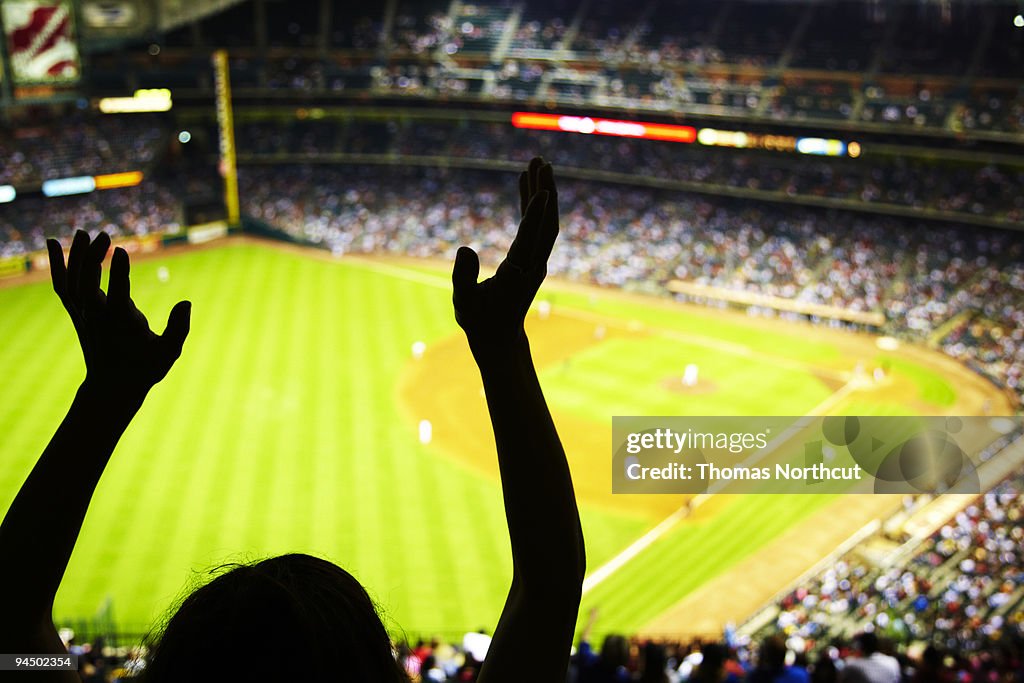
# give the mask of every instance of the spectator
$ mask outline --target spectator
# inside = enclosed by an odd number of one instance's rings
[[[750,683],[809,683],[809,677],[807,672],[803,667],[787,665],[786,660],[788,652],[784,639],[776,634],[767,638],[762,642],[758,657],[758,663],[756,667],[749,675],[747,679]]]
[[[901,679],[901,670],[897,659],[880,651],[879,638],[872,632],[863,632],[855,638],[859,655],[847,661],[840,677],[841,683],[899,683]]]

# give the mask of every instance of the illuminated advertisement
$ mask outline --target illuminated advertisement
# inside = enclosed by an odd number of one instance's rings
[[[7,43],[9,64],[12,81],[16,84],[65,83],[77,81],[81,72],[80,63],[74,28],[74,14],[71,2],[66,1],[14,0],[4,0],[0,6]]]

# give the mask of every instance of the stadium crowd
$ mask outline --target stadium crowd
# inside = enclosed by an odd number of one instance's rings
[[[767,4],[751,0],[730,3],[673,1],[624,7],[558,2],[520,4],[517,8],[505,2],[390,4],[333,8],[331,25],[322,27],[317,4],[272,6],[260,28],[249,2],[207,19],[196,33],[182,28],[166,37],[159,56],[142,51],[134,61],[96,59],[107,85],[137,83],[164,88],[169,81],[185,89],[212,90],[204,59],[212,46],[231,48],[234,87],[251,95],[265,89],[293,91],[300,98],[311,94],[404,96],[619,107],[630,110],[738,116],[748,120],[838,122],[972,134],[976,132],[1014,133],[1024,130],[1024,93],[1019,76],[1024,70],[1024,30],[1015,26],[1008,3],[991,12],[971,2],[908,5],[796,2]]]
[[[974,501],[908,553],[895,553],[896,560],[880,564],[863,556],[863,549],[855,549],[818,575],[785,595],[774,609],[775,616],[761,631],[761,635],[783,634],[791,648],[810,652],[840,642],[867,627],[897,644],[926,643],[954,659],[959,676],[954,679],[949,671],[943,680],[1001,680],[994,673],[1009,670],[1020,674],[1024,661],[1024,559],[1021,549],[1024,538],[1024,478],[1019,474]],[[965,657],[959,653],[987,653]]]
[[[529,150],[544,149],[559,167],[624,173],[643,177],[706,186],[709,191],[748,190],[774,199],[830,199],[952,215],[963,214],[1024,223],[1024,171],[1010,167],[980,164],[952,166],[904,159],[824,159],[783,152],[728,150],[716,151],[695,145],[676,145],[646,140],[579,135],[517,129],[506,123],[488,123],[474,120],[442,121],[297,120],[288,121],[241,122],[237,128],[238,146],[245,154],[258,156],[301,155],[313,161],[335,154],[365,154],[444,157],[450,159],[528,161]],[[20,187],[54,178],[147,169],[166,148],[168,125],[143,117],[79,117],[72,120],[0,129],[0,182]],[[205,139],[216,139],[215,131],[209,130]]]
[[[655,640],[611,634],[604,636],[600,648],[594,647],[585,631],[574,649],[565,683],[676,683],[788,681],[831,683],[889,682],[894,683],[977,683],[1000,682],[1017,683],[1024,670],[1024,647],[1020,638],[1004,638],[996,645],[977,651],[920,640],[909,648],[873,631],[859,632],[849,639],[836,637],[812,639],[787,634],[793,628],[782,628],[756,639],[738,636],[731,630],[721,639]],[[396,643],[395,651],[411,683],[471,683],[477,679],[482,660],[486,658],[487,635],[471,632],[461,641],[450,642],[436,637]],[[78,655],[83,683],[121,683],[137,679],[145,670],[147,653],[144,648],[105,646],[102,637],[93,642],[78,644],[71,638],[68,651]],[[854,673],[863,670],[864,662],[883,665],[886,677],[860,678]]]
[[[162,150],[167,133],[164,125],[147,115],[131,117],[103,117],[80,113],[62,116],[55,120],[48,116],[33,125],[0,126],[0,185],[9,184],[17,187],[37,185],[49,179],[146,169]]]
[[[851,87],[848,79],[822,80],[822,76],[788,76],[781,82],[765,73],[755,81],[728,73],[692,73],[693,66],[627,65],[614,68],[554,65],[544,60],[509,58],[481,69],[397,56],[383,63],[339,64],[309,59],[234,60],[232,74],[249,95],[257,89],[292,90],[304,94],[348,94],[368,91],[377,96],[412,96],[506,102],[536,102],[621,108],[626,110],[720,115],[726,114],[747,119],[795,122],[826,122],[845,121],[971,133],[977,131],[1018,132],[1024,128],[1024,98],[1015,84],[967,93],[929,81],[872,84],[859,91]]]
[[[165,184],[147,181],[140,186],[95,192],[85,195],[46,199],[38,197],[21,198],[14,202],[0,205],[0,258],[22,256],[45,250],[45,236],[52,235],[56,225],[68,239],[79,229],[94,233],[102,230],[114,237],[154,235],[177,231],[182,224],[180,194]]]
[[[977,363],[992,370],[1010,388],[1016,391],[1024,391],[1024,358],[1021,354],[1024,346],[1024,310],[1021,306],[1021,293],[1024,289],[1024,269],[1019,262],[1001,269],[989,265],[963,289],[964,308],[970,309],[972,313],[956,324],[942,339],[943,349],[952,356]]]
[[[475,160],[506,159],[519,162],[534,149],[543,149],[562,168],[581,168],[633,174],[646,177],[765,192],[789,198],[831,198],[863,203],[878,203],[951,214],[961,213],[1024,222],[1024,198],[1018,189],[1024,185],[1024,170],[993,165],[951,166],[898,159],[823,159],[783,152],[723,150],[716,153],[702,147],[667,144],[648,140],[581,135],[516,129],[507,123],[400,121],[386,123],[362,121],[295,121],[289,122],[254,122],[240,125],[237,133],[240,147],[255,155],[306,155],[313,160],[326,154],[365,153],[429,156]]]

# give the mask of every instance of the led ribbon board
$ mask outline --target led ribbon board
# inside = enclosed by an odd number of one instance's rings
[[[814,137],[799,137],[702,128],[698,131],[697,140],[702,145],[711,146],[791,152],[803,154],[835,157],[840,156],[859,157],[862,151],[860,143],[853,141],[848,142],[836,139],[829,139]]]
[[[515,112],[512,116],[512,125],[517,128],[568,132],[669,141],[683,143],[692,143],[696,140],[697,130],[690,126],[618,120],[601,118],[524,112]]]
[[[130,187],[138,185],[142,182],[144,175],[140,170],[93,176],[69,177],[44,181],[41,188],[43,194],[48,197],[56,197],[89,193],[95,190],[103,190]],[[10,194],[4,192],[4,186],[0,186],[0,202],[13,200],[15,195],[12,187]]]
[[[846,142],[840,140],[730,131],[704,128],[699,131],[691,126],[554,114],[526,112],[514,112],[510,121],[515,128],[555,131],[690,143],[698,142],[706,146],[758,149],[816,155],[858,157],[862,151],[858,142]]]

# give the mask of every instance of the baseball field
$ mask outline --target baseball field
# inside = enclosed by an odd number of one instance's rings
[[[292,551],[316,554],[345,566],[369,587],[395,632],[448,635],[495,625],[512,572],[495,457],[478,375],[451,311],[449,279],[441,264],[349,257],[336,260],[319,253],[235,238],[207,248],[164,252],[133,264],[131,294],[159,331],[173,303],[185,297],[193,301],[192,330],[182,357],[125,434],[101,482],[54,608],[58,622],[110,610],[123,630],[143,633],[190,587],[221,565]],[[527,326],[543,386],[570,458],[586,536],[589,573],[582,613],[600,607],[599,631],[694,634],[740,618],[897,500],[882,496],[718,496],[685,514],[682,496],[611,495],[611,415],[976,414],[986,402],[992,412],[1009,412],[1008,400],[981,378],[936,352],[910,347],[881,350],[875,337],[552,281],[538,297],[552,305],[548,316],[532,312]],[[85,369],[71,325],[46,281],[26,281],[0,287],[0,372],[4,389],[0,409],[0,508],[5,511],[69,404]],[[885,379],[858,382],[853,371],[886,366]],[[685,366],[700,369],[696,385],[680,382]]]

